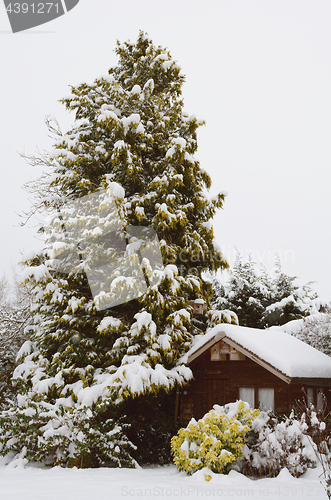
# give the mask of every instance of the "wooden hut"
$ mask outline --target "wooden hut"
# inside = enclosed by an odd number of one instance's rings
[[[248,402],[253,408],[271,409],[277,414],[288,414],[298,401],[305,400],[306,405],[312,403],[318,411],[322,410],[323,402],[331,403],[331,358],[296,338],[276,328],[261,330],[233,325],[221,324],[195,339],[193,346],[186,355],[185,361],[192,370],[194,378],[190,384],[181,390],[180,419],[185,426],[192,417],[200,418],[216,404],[222,405],[240,399]]]

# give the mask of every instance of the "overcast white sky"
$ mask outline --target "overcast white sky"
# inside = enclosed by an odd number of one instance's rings
[[[273,264],[273,251],[280,251],[284,272],[300,278],[298,282],[317,281],[313,288],[323,297],[331,300],[330,226],[331,204],[331,156],[330,143],[331,121],[331,4],[329,0],[139,0],[80,0],[79,5],[67,14],[47,24],[22,33],[12,34],[4,6],[0,3],[0,42],[1,78],[0,82],[1,192],[0,199],[1,221],[0,273],[10,274],[10,268],[20,259],[20,252],[40,247],[33,228],[19,228],[19,213],[29,208],[28,196],[22,189],[23,183],[41,173],[25,163],[18,153],[52,149],[44,122],[45,115],[54,114],[66,131],[72,120],[58,100],[69,93],[69,86],[85,81],[90,82],[116,64],[115,48],[116,40],[137,39],[139,29],[146,31],[156,44],[168,47],[186,75],[184,90],[185,110],[206,120],[206,126],[200,129],[198,159],[214,180],[210,195],[225,190],[229,193],[223,210],[214,220],[216,238],[230,263],[234,261],[235,247],[245,255],[249,252],[269,268]]]

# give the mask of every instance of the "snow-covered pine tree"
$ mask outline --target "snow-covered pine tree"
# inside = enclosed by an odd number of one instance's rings
[[[323,313],[329,310],[330,304],[325,300],[319,297],[317,293],[311,287],[311,282],[301,286],[295,284],[296,277],[289,276],[282,271],[280,257],[277,255],[275,259],[273,277],[269,279],[270,299],[263,316],[263,321],[266,326],[281,325],[293,320],[307,317],[318,312]]]
[[[312,290],[310,283],[300,286],[295,284],[296,277],[289,276],[282,271],[280,258],[276,254],[273,271],[270,276],[267,271],[262,265],[258,266],[251,255],[245,260],[241,254],[237,252],[235,263],[229,274],[229,280],[224,284],[216,278],[213,283],[213,297],[212,302],[215,309],[229,309],[237,315],[239,324],[243,326],[262,328],[284,324],[292,320],[306,317],[317,312],[326,312],[330,309],[328,302],[320,298],[317,293]]]
[[[214,281],[214,294],[213,305],[215,309],[223,310],[224,309],[233,311],[237,315],[239,324],[245,326],[259,328],[263,326],[262,320],[265,307],[264,300],[267,292],[266,288],[261,282],[255,268],[256,265],[251,256],[245,262],[239,252],[237,252],[236,259],[233,268],[231,268],[227,284],[221,284],[216,277]]]
[[[187,304],[190,299],[202,298],[209,304],[210,287],[203,280],[202,273],[228,267],[220,252],[216,249],[210,220],[223,204],[224,193],[208,201],[204,191],[211,186],[211,179],[194,157],[197,147],[197,129],[203,122],[184,112],[181,94],[184,77],[168,50],[155,46],[145,33],[141,32],[136,43],[127,42],[117,45],[118,65],[91,84],[84,83],[71,88],[71,95],[62,100],[68,110],[75,112],[75,125],[66,134],[49,122],[51,131],[56,134],[54,151],[41,157],[29,159],[34,164],[45,165],[45,176],[29,186],[36,197],[34,209],[48,212],[49,218],[42,228],[46,238],[46,249],[26,262],[25,278],[34,287],[33,332],[20,353],[20,363],[14,374],[18,390],[17,405],[1,417],[3,454],[12,450],[19,457],[45,459],[65,464],[88,457],[89,466],[104,463],[135,464],[131,457],[135,443],[139,445],[135,457],[143,461],[164,460],[164,450],[170,443],[169,426],[173,425],[173,399],[168,396],[191,378],[191,371],[179,359],[189,347],[193,336],[201,331],[192,320],[192,308]],[[100,190],[113,195],[124,227],[131,226],[151,226],[157,233],[161,246],[164,268],[160,285],[151,287],[140,297],[107,310],[97,308],[92,296],[82,261],[66,273],[53,267],[59,240],[63,240],[59,210],[68,204]],[[78,434],[73,432],[71,422],[80,421],[84,412],[88,415]],[[128,439],[118,420],[131,423],[130,437],[134,445]],[[163,433],[159,453],[155,448],[156,433]],[[105,443],[96,431],[101,427],[109,442]],[[72,213],[73,226],[80,224]],[[129,276],[122,284],[131,287]],[[70,228],[66,234],[72,244]]]

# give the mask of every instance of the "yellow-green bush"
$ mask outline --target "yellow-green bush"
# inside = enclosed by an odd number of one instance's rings
[[[186,428],[181,428],[171,441],[171,446],[174,458],[174,462],[179,470],[192,474],[196,471],[205,467],[209,467],[214,473],[223,473],[227,471],[232,463],[243,457],[242,451],[245,441],[245,435],[250,431],[252,422],[259,414],[259,410],[252,411],[247,403],[238,400],[236,403],[231,403],[223,407],[216,405],[201,419],[197,421],[192,419]]]

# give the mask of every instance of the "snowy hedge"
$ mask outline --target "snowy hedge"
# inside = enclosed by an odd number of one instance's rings
[[[309,468],[316,467],[316,448],[306,431],[308,428],[305,424],[304,416],[301,420],[295,418],[293,413],[288,417],[280,421],[272,414],[264,411],[252,410],[249,404],[242,401],[230,403],[223,407],[216,405],[197,422],[193,417],[187,427],[179,430],[177,435],[172,438],[171,444],[174,461],[180,471],[185,471],[190,475],[206,466],[215,473],[227,473],[232,467],[248,476],[261,476],[276,477],[283,468],[287,468],[294,477],[299,477]]]

